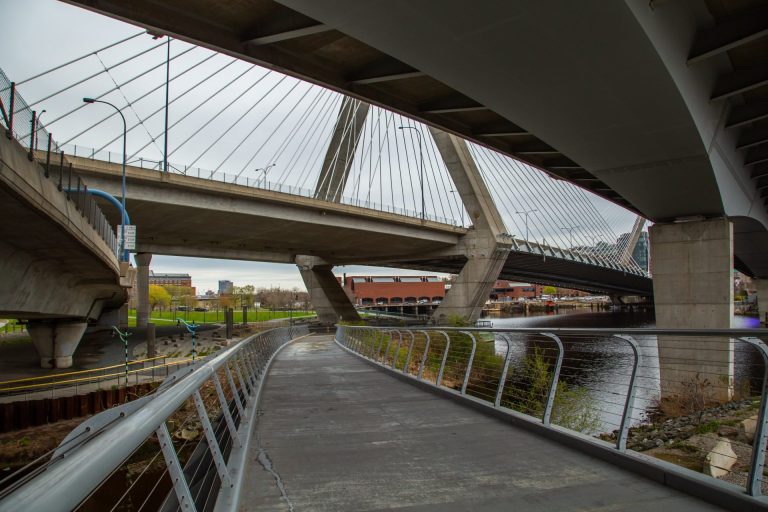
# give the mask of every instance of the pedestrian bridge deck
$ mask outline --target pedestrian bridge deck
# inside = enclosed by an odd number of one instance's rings
[[[413,510],[516,510],[533,511],[596,510],[701,512],[721,509],[587,455],[408,384],[382,372],[338,347],[329,336],[315,336],[286,347],[274,362],[264,388],[241,499],[241,510],[380,510],[398,508]]]

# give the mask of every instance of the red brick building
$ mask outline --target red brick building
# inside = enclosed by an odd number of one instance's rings
[[[516,300],[523,298],[535,298],[541,296],[543,286],[533,284],[501,280],[497,280],[490,295],[491,300],[499,301]]]
[[[355,304],[364,306],[373,305],[401,305],[441,302],[445,295],[445,284],[443,280],[435,276],[345,276],[342,283],[346,292]]]

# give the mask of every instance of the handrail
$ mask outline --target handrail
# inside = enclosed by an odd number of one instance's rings
[[[237,508],[243,473],[243,466],[248,447],[261,383],[275,355],[295,338],[309,334],[307,326],[277,328],[261,332],[173,374],[152,394],[95,415],[75,429],[62,443],[51,460],[30,478],[20,480],[0,492],[0,511],[21,510],[72,510],[95,492],[117,468],[153,435],[157,435],[162,453],[173,482],[173,492],[182,510],[197,510],[188,481],[182,470],[166,424],[167,419],[189,400],[193,399],[202,424],[211,426],[208,414],[198,395],[203,386],[212,381],[216,388],[222,413],[229,429],[230,437],[223,441],[215,438],[209,430],[205,432],[207,442],[204,446],[218,463],[210,470],[218,472],[221,481],[233,484],[219,487],[216,510],[233,510]],[[218,374],[222,369],[226,373],[229,389],[235,402],[243,408],[232,413]],[[231,449],[227,453],[219,444],[232,440]],[[99,508],[111,508],[105,503],[99,503]],[[236,381],[229,367],[235,368]]]
[[[608,395],[598,406],[590,402],[587,406],[606,414],[600,407],[613,407],[620,421],[611,437],[613,451],[626,452],[631,426],[637,425],[643,420],[634,402],[641,399],[653,404],[653,391],[660,393],[664,387],[701,394],[696,400],[702,401],[701,407],[707,407],[706,394],[691,384],[717,386],[727,390],[735,387],[731,379],[711,371],[733,371],[733,353],[735,342],[743,342],[755,348],[761,358],[760,405],[754,439],[751,445],[741,444],[743,450],[751,449],[748,479],[744,490],[751,496],[761,496],[768,435],[768,346],[759,337],[768,337],[768,329],[683,329],[501,328],[491,329],[431,326],[391,329],[368,326],[350,326],[338,325],[335,340],[339,346],[389,371],[393,371],[428,385],[446,390],[458,397],[487,402],[490,407],[530,415],[545,428],[569,428],[561,423],[556,427],[552,424],[561,369],[565,366],[573,372],[584,360],[583,344],[618,342],[629,349],[616,352],[626,361],[617,366],[622,372],[601,368],[611,376],[605,382],[608,388],[593,390]],[[508,334],[526,335],[520,339],[527,342],[544,337],[555,343],[546,358],[541,360],[545,366],[550,389],[541,397],[540,408],[514,410],[517,389],[507,383],[512,349]],[[425,363],[420,363],[418,369],[411,369],[407,363],[401,370],[397,365],[399,348],[405,336],[413,337],[416,332],[423,334],[428,341],[433,333],[445,338],[445,348],[433,343],[434,351],[428,355],[430,345],[426,344],[422,361],[431,360],[430,371],[425,373]],[[474,364],[476,353],[483,342],[478,333],[492,333],[495,341],[506,340],[507,352],[502,359],[493,345],[485,351],[480,363]],[[464,340],[463,350],[451,354],[452,379],[447,383],[443,382],[452,341]],[[384,338],[388,339],[383,358],[374,353],[373,345],[384,345]],[[389,346],[395,342],[399,343],[391,364]],[[530,362],[526,361],[516,363],[519,370]],[[654,379],[654,371],[659,388],[648,383]],[[463,372],[463,381],[458,380],[458,372]],[[733,454],[721,454],[735,461]],[[562,336],[568,336],[566,349]],[[686,360],[685,351],[691,353]],[[658,354],[648,352],[655,349]]]
[[[92,369],[81,370],[70,372],[52,374],[44,376],[38,376],[4,381],[0,381],[0,391],[3,391],[2,387],[7,384],[12,384],[20,382],[25,382],[37,380],[51,379],[66,376],[96,372],[119,367],[124,369],[125,363],[121,363]],[[154,361],[160,359],[167,359],[169,356],[157,356],[157,357],[135,360],[129,360],[128,364],[130,365]]]

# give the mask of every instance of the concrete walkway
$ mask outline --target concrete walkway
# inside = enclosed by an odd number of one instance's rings
[[[315,336],[287,347],[276,360],[265,385],[256,436],[252,444],[241,510],[350,511],[399,509],[438,511],[490,510],[549,511],[712,511],[721,509],[489,417],[395,379],[337,348],[330,336]]]

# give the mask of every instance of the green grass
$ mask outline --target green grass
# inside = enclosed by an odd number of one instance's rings
[[[276,319],[294,317],[294,318],[315,314],[311,311],[273,311],[258,309],[258,316],[256,310],[249,310],[247,316],[248,322],[262,322]],[[222,309],[217,312],[215,310],[207,312],[181,311],[177,312],[175,318],[182,319],[188,322],[203,323],[220,323],[224,321],[224,313]],[[169,325],[176,323],[173,311],[152,311],[150,314],[151,322],[158,324]],[[235,310],[233,313],[233,320],[235,324],[242,323],[242,310]],[[129,326],[136,326],[136,311],[132,309],[128,312],[129,318]]]
[[[716,432],[719,428],[720,424],[718,421],[710,421],[710,422],[697,426],[696,431],[697,434],[703,434]]]

